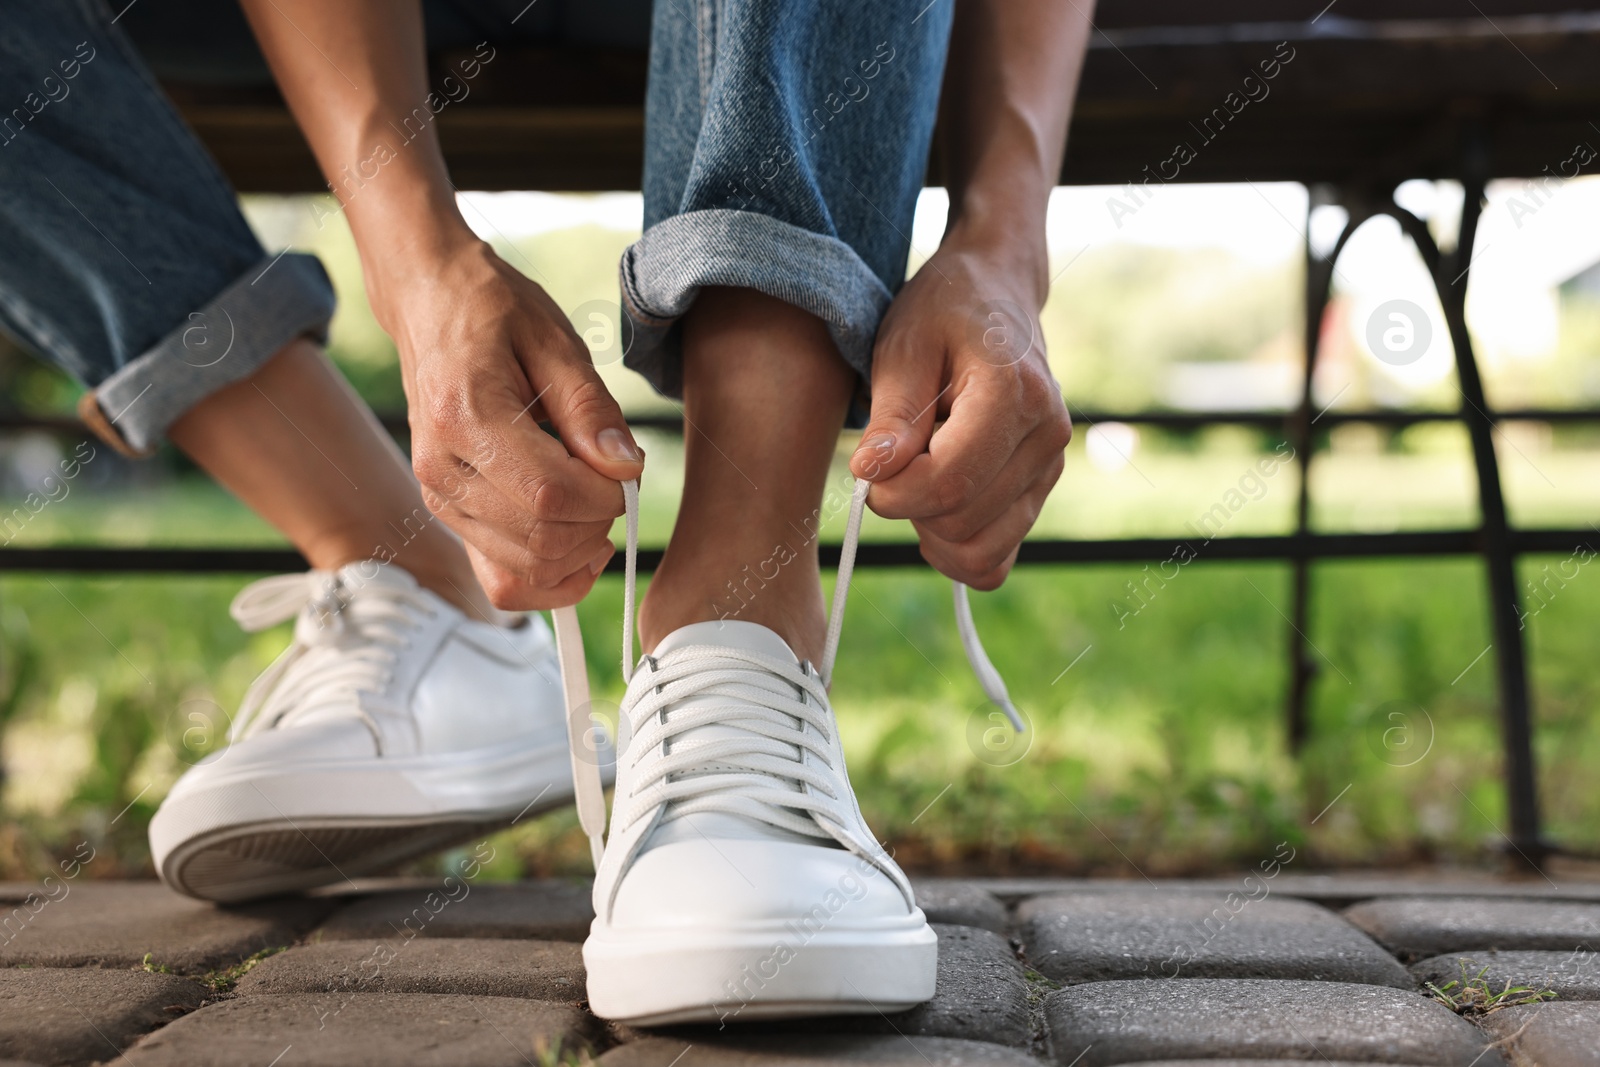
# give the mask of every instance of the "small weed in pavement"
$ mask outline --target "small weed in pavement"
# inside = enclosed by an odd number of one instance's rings
[[[561,1037],[557,1037],[552,1043],[544,1037],[536,1039],[534,1051],[538,1067],[594,1067],[595,1061],[587,1049],[563,1050]]]
[[[231,992],[240,979],[263,960],[285,950],[288,946],[277,946],[259,951],[230,967],[209,972],[197,979],[213,992],[222,993]]]
[[[1486,981],[1487,965],[1472,975],[1469,971],[1469,960],[1459,960],[1461,978],[1438,986],[1431,982],[1425,984],[1430,996],[1461,1015],[1478,1016],[1486,1015],[1505,1007],[1530,1004],[1556,999],[1557,993],[1550,989],[1538,990],[1525,986],[1512,986],[1508,979],[1505,987],[1497,992]]]

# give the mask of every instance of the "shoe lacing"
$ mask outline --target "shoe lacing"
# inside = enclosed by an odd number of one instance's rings
[[[821,679],[813,672],[770,656],[739,649],[698,646],[675,653],[667,664],[651,663],[651,686],[623,709],[630,721],[645,724],[628,742],[630,794],[618,800],[612,821],[618,833],[665,805],[661,823],[695,813],[713,811],[744,816],[802,835],[831,838],[816,820],[821,817],[843,828],[849,821],[839,769],[833,766],[831,751],[832,720]],[[715,738],[684,736],[690,732],[713,725],[732,729]],[[692,699],[694,706],[667,709]]]
[[[293,643],[248,689],[229,735],[235,741],[259,731],[288,725],[315,711],[336,708],[362,719],[382,751],[383,737],[363,698],[382,694],[388,688],[401,655],[424,620],[436,613],[421,589],[383,582],[354,582],[342,572],[313,571],[261,579],[242,590],[229,608],[233,618],[247,633],[263,630],[298,616]]]
[[[671,654],[665,665],[648,656],[652,686],[625,702],[621,715],[644,724],[623,753],[631,769],[645,765],[627,797],[618,797],[612,832],[621,832],[665,806],[662,822],[705,810],[742,815],[806,836],[836,838],[826,824],[847,827],[855,804],[842,769],[832,766],[830,751],[834,722],[826,697],[842,634],[843,618],[870,482],[855,480],[821,663],[817,669],[737,648],[692,646]],[[578,813],[597,869],[604,851],[606,813],[599,764],[578,757],[585,735],[592,730],[588,681],[576,610],[568,606],[552,612],[566,700]],[[989,700],[1002,709],[1016,731],[1026,727],[977,635],[965,584],[954,582],[955,620],[971,668]],[[632,652],[637,571],[638,493],[636,481],[623,482],[626,529],[622,678],[631,684],[635,670]],[[680,738],[685,732],[714,725],[739,731],[712,739]],[[667,711],[668,706],[707,696],[725,699]]]

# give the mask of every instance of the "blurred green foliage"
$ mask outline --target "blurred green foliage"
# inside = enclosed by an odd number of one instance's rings
[[[1289,581],[1282,565],[1192,564],[1121,626],[1110,606],[1142,572],[1133,566],[1025,569],[997,593],[977,596],[974,609],[990,652],[1034,726],[1020,760],[984,758],[989,710],[966,668],[952,624],[948,583],[927,572],[866,572],[856,580],[835,691],[851,771],[870,823],[915,868],[957,871],[1205,872],[1253,862],[1291,840],[1309,865],[1483,860],[1502,816],[1493,676],[1478,568],[1468,561],[1328,563],[1316,568],[1311,633],[1324,669],[1313,694],[1313,739],[1299,761],[1286,754],[1282,724]],[[195,755],[183,736],[195,704],[233,709],[249,681],[287,639],[286,630],[247,638],[225,620],[236,579],[12,577],[0,581],[0,599],[33,623],[27,635],[8,634],[10,649],[40,664],[14,700],[21,711],[7,735],[10,787],[0,877],[28,877],[87,837],[101,851],[93,875],[147,873],[143,828],[164,791]],[[1600,582],[1585,569],[1530,622],[1544,800],[1552,834],[1573,846],[1600,846],[1600,802],[1588,782],[1600,748],[1594,713],[1600,682],[1585,666]],[[507,833],[495,876],[584,871],[587,849],[570,814],[558,813]],[[600,697],[619,698],[620,582],[605,579],[581,609],[592,680]],[[1556,559],[1531,558],[1528,576]]]
[[[854,779],[870,823],[915,868],[952,871],[1201,872],[1254,863],[1288,839],[1309,865],[1486,859],[1502,817],[1494,688],[1480,569],[1472,560],[1330,563],[1316,567],[1310,633],[1323,669],[1312,694],[1313,739],[1298,759],[1284,745],[1288,570],[1279,564],[1218,564],[1202,559],[1154,585],[1142,565],[1021,569],[1001,591],[974,599],[989,652],[1034,726],[1017,761],[1003,754],[954,632],[947,583],[926,570],[858,574],[834,693]],[[0,799],[0,878],[33,877],[87,837],[98,850],[91,877],[150,873],[144,829],[165,791],[199,753],[216,744],[249,682],[288,641],[287,627],[250,637],[227,620],[226,604],[245,578],[18,576],[0,577],[0,741],[9,778]],[[1059,277],[1042,320],[1053,363],[1075,407],[1132,408],[1159,405],[1172,366],[1245,360],[1265,369],[1298,360],[1299,265],[1263,268],[1211,253],[1113,247],[1092,250]],[[1037,529],[1038,536],[1179,535],[1278,443],[1272,436],[1222,428],[1189,435],[1136,434],[1126,463],[1088,459],[1081,439]],[[1470,524],[1477,519],[1464,436],[1455,427],[1423,426],[1397,433],[1348,426],[1320,441],[1313,488],[1319,529],[1382,529]],[[1530,623],[1543,797],[1551,835],[1573,846],[1600,846],[1600,801],[1587,778],[1600,749],[1590,635],[1600,604],[1600,580],[1583,568]],[[169,452],[138,469],[114,460],[30,522],[16,543],[279,544],[278,535]],[[294,201],[250,201],[256,227],[323,256],[341,297],[330,352],[375,408],[403,406],[393,347],[367,309],[358,262],[342,219]],[[1586,526],[1600,509],[1600,460],[1591,431],[1512,439],[1505,478],[1517,522]],[[508,259],[548,284],[561,307],[615,297],[615,258],[632,234],[588,226],[498,242]],[[1560,347],[1547,361],[1488,372],[1501,403],[1548,403],[1595,392],[1600,308],[1579,300],[1564,308]],[[570,813],[554,813],[508,833],[492,877],[587,870],[587,847]],[[596,694],[617,698],[621,584],[605,578],[581,609]],[[646,544],[664,543],[681,483],[681,441],[652,434],[642,529]],[[31,411],[69,411],[76,387],[13,354],[0,358],[0,392]],[[1226,535],[1286,530],[1297,486],[1288,466],[1229,524]],[[629,411],[665,410],[639,378],[613,365],[602,371]],[[868,538],[906,538],[906,527],[868,518]],[[1522,567],[1530,580],[1560,558],[1529,558]]]

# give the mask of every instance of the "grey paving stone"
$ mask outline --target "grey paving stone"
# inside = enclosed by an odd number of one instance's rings
[[[1600,883],[1591,871],[1554,873],[1556,886],[1539,878],[1509,878],[1476,871],[1444,871],[1296,873],[1284,868],[1271,881],[1273,895],[1311,900],[1332,907],[1344,907],[1364,900],[1398,896],[1472,896],[1600,902]],[[1146,888],[1138,879],[1080,878],[974,878],[963,880],[1011,904],[1036,896],[1078,892],[1113,891]],[[1228,878],[1162,879],[1162,889],[1223,892],[1239,889],[1240,875]]]
[[[439,887],[390,890],[351,902],[332,915],[315,934],[313,940],[375,940],[396,937],[504,938],[581,941],[586,937],[593,917],[589,885],[559,880],[542,880],[506,885],[468,885],[464,894],[458,889],[453,898]]]
[[[167,1023],[198,1006],[207,992],[198,983],[172,975],[87,968],[62,969],[25,967],[0,969],[0,1056],[49,1063],[83,1063],[118,1059],[118,1053],[140,1034]]]
[[[1514,1063],[1531,1067],[1600,1067],[1600,1003],[1562,1003],[1558,1002],[1507,1008],[1484,1017],[1479,1025],[1507,1043]]]
[[[508,997],[382,993],[251,995],[212,1004],[141,1040],[127,1055],[134,1067],[240,1067],[281,1062],[281,1067],[394,1067],[471,1064],[477,1067],[528,1067],[557,1047],[570,1051],[593,1048],[597,1024],[577,1007]]]
[[[1369,983],[1411,989],[1415,984],[1404,968],[1367,936],[1327,910],[1302,901],[1265,897],[1254,901],[1237,892],[1231,898],[1206,892],[1171,892],[1130,889],[1120,893],[1092,892],[1034,898],[1020,905],[1018,917],[1028,963],[1048,977],[1068,984],[1134,978],[1280,978]]]
[[[1179,1058],[1306,1059],[1411,1064],[1504,1067],[1501,1056],[1485,1049],[1488,1040],[1475,1028],[1438,1003],[1417,994],[1380,986],[1347,983],[1237,979],[1177,979],[1104,982],[1061,989],[1045,999],[1052,1052],[1060,1064],[1100,1067],[1142,1061]]]
[[[917,902],[927,916],[929,922],[977,927],[1003,934],[1006,930],[1007,918],[1006,908],[996,896],[966,882],[942,879],[919,879],[912,882]]]
[[[861,1015],[849,1017],[848,1028],[875,1032],[963,1038],[1016,1046],[1027,1046],[1034,1037],[1028,984],[1008,941],[991,931],[972,927],[935,924],[939,945],[936,995],[932,1000],[908,1011],[886,1017]]]
[[[1412,965],[1410,969],[1419,982],[1430,982],[1439,986],[1462,979],[1462,964],[1466,965],[1469,979],[1487,966],[1484,981],[1496,992],[1510,986],[1555,991],[1561,1000],[1600,1000],[1600,953],[1588,951],[1554,951],[1518,950],[1502,952],[1493,951],[1449,954],[1430,958]]]
[[[393,937],[378,941],[331,941],[297,947],[264,960],[245,975],[235,987],[239,994],[340,992],[451,993],[478,996],[506,996],[562,1002],[578,1002],[584,1000],[585,976],[580,947],[577,943],[488,939],[419,938],[409,942]]]
[[[1557,950],[1600,949],[1600,904],[1506,899],[1416,897],[1377,899],[1346,908],[1344,916],[1403,958],[1414,959],[1447,953],[1496,949]]]
[[[1039,1060],[1016,1050],[978,1042],[932,1037],[816,1035],[726,1034],[693,1040],[663,1037],[649,1038],[615,1047],[599,1059],[600,1067],[809,1067],[826,1067],[837,1064],[871,1064],[886,1067],[1043,1067]]]
[[[817,1032],[903,1034],[967,1039],[1024,1047],[1034,1039],[1028,984],[1007,940],[990,931],[972,927],[935,924],[939,946],[936,996],[929,1002],[909,1010],[888,1015],[866,1014],[814,1019],[769,1021],[759,1024],[764,1032]],[[690,1043],[716,1037],[725,1028],[711,1025],[671,1027],[650,1032],[669,1034]],[[619,1032],[629,1037],[647,1036],[648,1032],[619,1026]],[[739,1024],[735,1013],[724,1024]]]
[[[327,902],[294,898],[223,908],[175,894],[156,882],[90,882],[79,880],[53,883],[50,896],[40,886],[0,886],[0,925],[8,939],[0,940],[0,966],[30,965],[52,967],[128,967],[138,965],[148,952],[154,961],[180,973],[193,974],[228,966],[260,950],[290,944],[312,928],[333,906]]]

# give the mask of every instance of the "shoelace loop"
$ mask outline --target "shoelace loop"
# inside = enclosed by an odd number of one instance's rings
[[[819,700],[815,706],[752,680],[758,673],[782,680],[806,677],[789,664],[744,662],[769,659],[730,648],[705,653],[687,649],[668,670],[673,675],[638,702],[656,712],[709,688],[750,683],[760,700],[728,705],[752,739],[732,739],[723,745],[697,743],[659,759],[626,804],[614,814],[617,827],[627,827],[667,800],[679,801],[673,817],[699,810],[735,811],[809,836],[828,837],[814,819],[797,814],[804,810],[818,817],[842,822],[830,796],[778,788],[773,784],[782,778],[828,788],[790,755],[759,743],[762,737],[793,750],[819,751],[789,719],[816,726],[825,738],[831,726],[823,710],[841,638],[844,614],[870,483],[855,480],[827,628],[822,663],[814,679]],[[577,809],[597,870],[604,851],[606,813],[600,766],[578,756],[584,735],[591,729],[589,684],[575,607],[552,611],[567,708]],[[1017,733],[1027,726],[983,647],[972,616],[967,586],[953,582],[956,625],[969,663],[987,698],[1004,712]],[[622,672],[624,683],[632,682],[639,504],[637,481],[623,481],[626,532]],[[702,714],[674,712],[668,724],[652,724],[631,740],[627,756],[635,761],[685,731],[717,720],[718,706]],[[693,691],[672,689],[679,661],[685,675],[706,673]],[[712,773],[685,774],[700,766]]]

